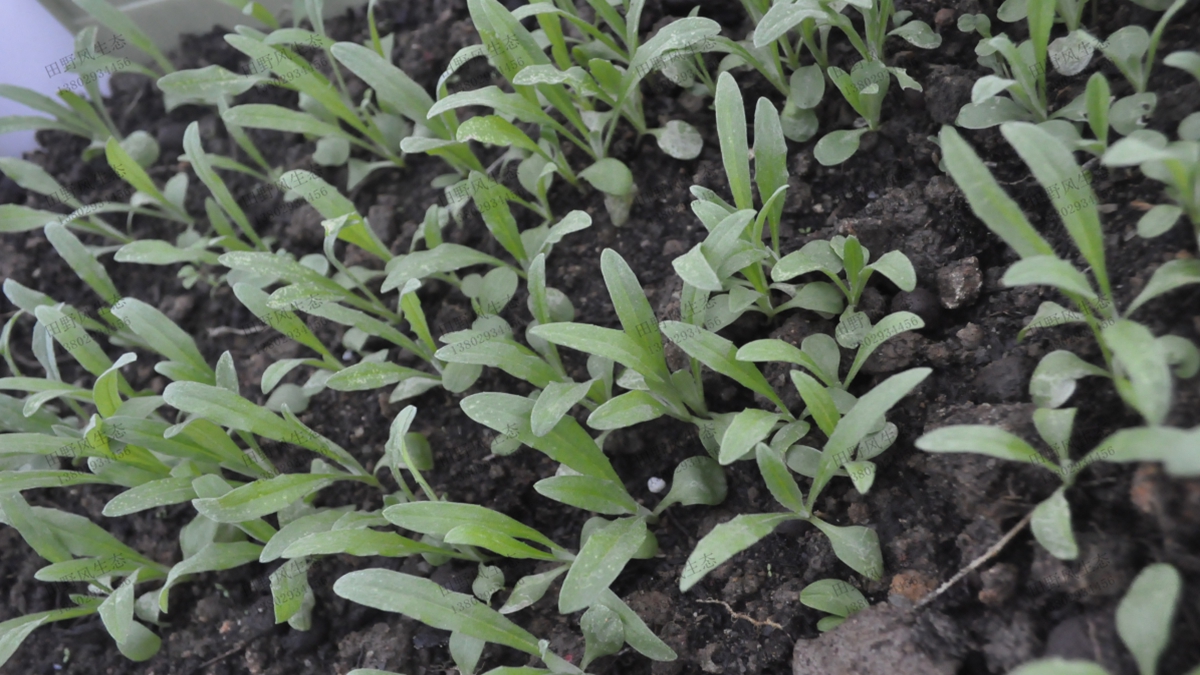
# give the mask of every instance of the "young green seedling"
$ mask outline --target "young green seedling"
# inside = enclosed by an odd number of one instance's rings
[[[847,618],[867,607],[869,603],[860,591],[845,581],[834,579],[822,579],[807,585],[800,594],[800,604],[831,614],[818,620],[817,627],[819,631],[824,632],[831,630],[842,624]]]
[[[1030,224],[1016,203],[1002,190],[975,153],[950,126],[943,128],[940,136],[948,171],[965,193],[975,215],[1022,257],[1000,280],[1007,286],[1044,285],[1057,289],[1073,302],[1076,311],[1069,311],[1054,303],[1042,303],[1029,328],[1085,322],[1095,335],[1107,367],[1092,366],[1069,352],[1055,352],[1044,357],[1034,373],[1030,392],[1040,407],[1059,407],[1074,393],[1076,379],[1089,375],[1111,376],[1120,396],[1152,425],[1161,424],[1170,409],[1172,387],[1171,366],[1181,378],[1193,376],[1196,348],[1189,341],[1167,336],[1155,338],[1146,327],[1129,319],[1133,312],[1150,300],[1178,287],[1200,282],[1200,266],[1191,260],[1171,261],[1159,267],[1144,288],[1122,313],[1116,310],[1107,271],[1097,199],[1068,147],[1043,128],[1026,123],[1008,122],[1000,130],[1042,184],[1080,254],[1088,264],[1096,285],[1068,261],[1058,257],[1048,242]],[[1108,150],[1110,156],[1131,139],[1125,139]]]
[[[1039,437],[1054,451],[1055,459],[1051,460],[1018,436],[997,427],[982,425],[959,425],[941,428],[923,435],[914,445],[927,452],[946,453],[970,452],[1011,461],[1031,463],[1045,468],[1058,476],[1063,485],[1036,506],[1031,522],[1033,534],[1046,550],[1056,557],[1065,560],[1075,560],[1079,554],[1072,527],[1070,506],[1064,495],[1083,469],[1094,462],[1109,458],[1116,449],[1103,442],[1079,460],[1072,460],[1069,449],[1076,408],[1055,409],[1040,408],[1032,415]]]
[[[1161,37],[1168,23],[1184,6],[1188,0],[1174,0],[1162,15],[1150,34],[1140,26],[1126,26],[1113,33],[1103,43],[1090,36],[1086,36],[1087,40],[1102,52],[1122,73],[1138,94],[1145,93]]]
[[[579,65],[569,65],[558,17],[575,19],[574,13],[546,3],[533,4],[518,17],[495,0],[472,0],[468,3],[473,21],[485,45],[463,49],[452,62],[452,70],[471,58],[487,55],[515,91],[510,95],[493,86],[443,96],[443,84],[452,71],[447,71],[439,85],[439,100],[428,109],[427,118],[433,120],[468,104],[492,107],[498,114],[457,126],[453,141],[462,142],[470,139],[519,148],[529,157],[537,154],[573,185],[581,177],[606,195],[606,207],[615,225],[624,224],[634,197],[631,174],[623,162],[607,156],[620,117],[629,120],[640,134],[651,133],[642,115],[638,84],[666,54],[692,49],[718,32],[719,26],[711,20],[691,17],[671,23],[645,44],[640,46],[619,15],[609,9],[598,12],[632,47],[624,54],[605,46],[606,57],[591,57]],[[676,157],[693,158],[699,153],[698,135],[681,123],[655,132],[661,146]],[[592,158],[593,164],[576,175],[565,159],[559,138],[568,139]],[[545,55],[534,36],[518,20],[536,13],[554,53],[555,62]],[[537,142],[498,115],[504,115],[540,128]],[[562,115],[564,123],[544,112],[542,100]],[[609,60],[613,56],[628,60],[623,71]],[[582,60],[586,51],[576,48],[571,57]],[[603,103],[607,111],[598,111],[595,103]]]
[[[1118,167],[1137,166],[1144,175],[1165,184],[1167,194],[1176,203],[1156,205],[1139,220],[1137,227],[1139,235],[1149,238],[1159,236],[1174,226],[1181,216],[1186,215],[1196,233],[1197,241],[1200,241],[1200,124],[1192,124],[1188,127],[1181,123],[1179,130],[1180,140],[1170,142],[1163,134],[1149,130],[1142,130],[1113,144],[1104,154],[1101,161],[1104,165]]]
[[[830,395],[813,380],[809,387],[802,372],[795,380],[814,419],[828,438],[819,456],[818,465],[806,500],[785,462],[783,449],[759,442],[754,447],[759,469],[772,495],[787,511],[783,513],[740,515],[728,522],[718,525],[698,543],[688,560],[687,569],[691,570],[700,562],[703,569],[681,577],[680,590],[686,591],[702,579],[707,572],[768,535],[781,523],[791,520],[804,520],[811,523],[830,539],[835,555],[854,570],[874,580],[881,579],[883,568],[877,535],[873,530],[860,526],[835,526],[813,515],[814,504],[826,486],[843,466],[852,472],[860,467],[858,463],[849,461],[851,451],[875,429],[888,411],[931,373],[930,369],[921,368],[907,371],[888,378],[857,401],[852,409],[843,417],[839,415]]]
[[[869,251],[861,245],[856,236],[844,237],[839,235],[829,241],[817,240],[781,258],[771,270],[771,278],[777,282],[785,282],[807,273],[820,272],[833,282],[810,282],[792,290],[793,300],[779,308],[801,307],[827,315],[841,314],[835,334],[840,344],[847,347],[856,347],[871,328],[869,319],[856,309],[868,282],[875,272],[882,274],[903,291],[912,291],[916,285],[915,271],[906,255],[898,251],[890,251],[871,264]]]

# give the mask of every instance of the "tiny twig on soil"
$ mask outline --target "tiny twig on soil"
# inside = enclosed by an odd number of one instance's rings
[[[271,632],[270,628],[255,635],[226,652],[203,663],[191,670],[189,675],[195,675],[210,666],[234,655],[243,650],[256,640]]]
[[[977,558],[934,591],[927,595],[918,602],[914,609],[919,609],[927,605],[959,581],[969,573],[998,554],[1031,520],[1034,511],[1029,511],[1024,518],[983,554]]]
[[[266,329],[266,326],[259,325],[243,329],[234,328],[227,326],[221,326],[207,329],[209,337],[215,337],[228,334],[243,335],[248,335],[257,333]]]
[[[745,620],[760,628],[765,626],[769,626],[784,632],[789,638],[793,639],[781,625],[772,621],[759,621],[745,614],[734,611],[730,605],[723,601],[716,600],[698,599],[698,602],[706,604],[718,604],[726,608],[733,618]]]

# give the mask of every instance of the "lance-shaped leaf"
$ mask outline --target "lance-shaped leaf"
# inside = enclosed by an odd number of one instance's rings
[[[516,395],[491,392],[469,396],[460,403],[463,411],[473,420],[543,452],[552,459],[584,474],[620,483],[620,479],[613,469],[610,462],[587,432],[572,418],[564,416],[548,434],[539,437],[534,435],[529,422],[535,401]]]
[[[920,437],[915,443],[916,447],[927,452],[950,453],[971,452],[1010,461],[1033,463],[1044,466],[1046,462],[1040,453],[1025,441],[1017,436],[998,427],[983,425],[955,425],[934,430]]]
[[[794,385],[804,401],[808,412],[827,436],[832,436],[838,424],[840,417],[836,404],[829,391],[812,377],[799,370],[793,370],[790,374]]]
[[[430,580],[388,570],[372,569],[352,572],[341,577],[334,583],[334,592],[341,597],[369,607],[399,613],[438,629],[457,631],[481,640],[507,646],[536,656],[540,655],[535,637],[494,610],[480,603],[471,596],[446,590]]]
[[[1086,277],[1068,262],[1054,256],[1037,255],[1024,258],[1013,265],[1008,269],[1001,281],[1007,286],[1038,285],[1048,285],[1070,294],[1075,294],[1096,302],[1097,297]]]
[[[1145,303],[1158,296],[1185,285],[1200,283],[1200,260],[1191,259],[1187,260],[1173,260],[1164,264],[1155,271],[1150,280],[1139,294],[1130,304],[1126,311],[1126,316],[1131,315],[1134,311]]]
[[[414,502],[386,507],[383,512],[384,517],[399,527],[443,539],[451,530],[463,525],[475,525],[487,528],[510,537],[529,540],[559,551],[563,549],[536,530],[508,516],[478,505],[449,502]]]
[[[65,315],[62,311],[53,307],[39,306],[35,311],[38,321],[45,326],[58,325],[67,327],[53,334],[55,340],[74,357],[84,369],[96,376],[100,376],[112,367],[113,363],[95,340],[90,337],[81,325]]]
[[[391,532],[382,532],[365,528],[355,528],[313,532],[289,544],[282,554],[283,558],[297,558],[305,556],[338,554],[343,553],[363,557],[370,556],[403,557],[420,554],[450,555],[459,557],[451,551],[422,543]]]
[[[331,48],[334,57],[370,86],[383,107],[400,114],[417,123],[425,125],[440,138],[448,140],[453,138],[441,117],[427,117],[434,102],[424,89],[388,60],[365,47],[349,42],[339,42]]]
[[[110,137],[106,145],[106,154],[108,162],[114,171],[123,179],[139,191],[152,197],[165,210],[175,218],[191,225],[192,219],[184,210],[177,206],[160,191],[147,173],[122,147],[116,139]]]
[[[1072,152],[1046,130],[1032,124],[1021,122],[1009,122],[1001,125],[1001,132],[1014,147],[1049,194],[1052,201],[1076,245],[1091,268],[1105,298],[1111,295],[1105,261],[1102,231],[1097,207],[1098,201],[1083,171],[1074,160]]]
[[[226,523],[237,523],[258,518],[277,512],[305,496],[326,487],[333,482],[330,478],[311,474],[283,474],[267,480],[256,481],[237,488],[218,498],[197,498],[192,503],[199,513],[217,522]]]
[[[143,339],[155,351],[173,361],[187,363],[206,374],[213,372],[200,352],[191,336],[157,309],[135,298],[124,298],[112,307],[112,313],[117,317],[134,333]]]
[[[583,546],[568,572],[559,595],[559,612],[566,614],[581,610],[599,602],[602,591],[606,590],[641,546],[647,534],[645,520],[641,517],[620,519],[594,532]]]
[[[512,592],[499,610],[500,614],[508,614],[518,611],[535,603],[543,597],[555,579],[568,570],[568,565],[562,565],[546,572],[522,577],[515,585]]]
[[[1087,376],[1095,376],[1110,377],[1109,373],[1102,368],[1086,362],[1071,352],[1064,350],[1056,350],[1042,358],[1031,377],[1029,389],[1034,403],[1041,407],[1056,408],[1066,402],[1075,391],[1077,379]]]
[[[293,170],[282,175],[278,181],[282,186],[297,192],[327,220],[335,220],[344,216],[348,218],[346,223],[338,232],[338,238],[355,245],[385,261],[390,261],[393,257],[372,229],[367,226],[365,221],[358,213],[353,203],[336,189],[314,174],[304,170]]]
[[[62,224],[56,222],[45,225],[45,235],[58,253],[84,282],[107,304],[115,303],[121,297],[108,274],[95,255],[84,246],[81,241]]]
[[[657,358],[645,349],[642,344],[624,332],[592,325],[573,323],[551,323],[537,326],[529,329],[528,333],[549,342],[606,358],[630,368],[648,379],[656,379],[665,386],[667,380],[660,374],[659,363],[662,357]]]
[[[1169,411],[1171,402],[1172,380],[1165,351],[1146,327],[1128,320],[1119,320],[1102,330],[1102,334],[1129,381],[1127,386],[1124,379],[1117,380],[1118,393],[1152,425],[1161,424]]]
[[[796,514],[782,513],[740,515],[729,521],[716,526],[698,543],[685,564],[685,571],[680,580],[680,590],[685,592],[702,579],[707,572],[754,544],[771,533],[780,523],[797,518]]]
[[[836,430],[825,445],[818,474],[814,479],[806,505],[811,511],[817,497],[827,484],[841,463],[839,458],[844,457],[868,434],[876,430],[881,420],[888,411],[932,372],[930,368],[915,368],[890,377],[859,399],[855,405],[838,424]]]
[[[560,502],[593,512],[609,515],[632,515],[638,512],[638,505],[620,483],[591,476],[556,476],[536,482],[533,487],[538,493]]]
[[[432,249],[416,252],[393,259],[385,268],[388,274],[383,283],[381,290],[385,292],[404,287],[410,279],[421,279],[436,274],[457,271],[465,267],[482,264],[493,265],[499,267],[506,265],[503,261],[465,246],[451,243],[443,243]]]
[[[1122,429],[1101,442],[1085,459],[1101,459],[1112,462],[1131,462],[1162,461],[1168,473],[1178,476],[1200,476],[1200,427],[1188,430],[1165,427]]]
[[[767,437],[781,416],[777,414],[754,408],[748,408],[734,415],[720,440],[719,462],[724,465],[740,460],[754,449],[755,445]]]
[[[779,452],[762,443],[757,443],[756,448],[756,456],[760,472],[770,491],[777,501],[787,508],[802,515],[806,513],[802,493]]]
[[[688,354],[713,370],[735,380],[771,401],[785,414],[789,414],[786,407],[773,390],[757,367],[750,363],[737,360],[736,356],[737,350],[733,343],[718,335],[699,327],[675,321],[665,321],[659,324],[665,334],[670,339]]]
[[[557,556],[537,549],[514,538],[482,525],[470,524],[463,524],[455,527],[446,533],[443,541],[448,544],[474,546],[488,549],[504,557],[518,559],[522,558],[551,561],[557,560]]]
[[[199,123],[194,121],[186,128],[183,144],[187,159],[196,175],[207,187],[221,207],[234,221],[251,242],[257,245],[261,243],[253,226],[219,175],[213,168],[210,157],[204,150],[200,140]],[[248,106],[241,106],[226,111],[226,115],[232,114],[234,110]]]
[[[747,126],[743,100],[738,85],[730,73],[722,72],[717,83],[715,103],[717,116],[717,125],[725,171],[737,209],[753,209],[748,151]]]
[[[118,495],[105,504],[102,514],[109,517],[116,517],[130,514],[161,506],[188,502],[197,496],[192,486],[192,477],[180,476],[160,479],[136,486]]]
[[[1072,529],[1070,507],[1063,494],[1064,488],[1059,487],[1050,497],[1038,504],[1033,513],[1030,525],[1035,538],[1055,557],[1064,560],[1075,560],[1079,553]]]
[[[594,380],[579,383],[549,382],[538,397],[531,414],[531,429],[536,436],[543,436],[551,430],[575,404],[584,399],[593,384]]]
[[[667,412],[665,406],[650,394],[640,390],[633,390],[610,399],[595,409],[587,419],[588,426],[600,430],[621,429],[658,418]]]
[[[1038,255],[1054,255],[1053,249],[1030,224],[1016,203],[1003,190],[975,152],[951,126],[944,126],[940,135],[940,143],[948,171],[963,192],[976,216],[980,218],[990,230],[1023,257]]]
[[[744,345],[737,351],[736,358],[740,361],[758,362],[771,361],[779,361],[802,366],[811,372],[827,386],[838,386],[837,373],[830,374],[810,355],[790,344],[778,339],[765,339],[751,342]]]
[[[1148,566],[1139,574],[1118,606],[1116,613],[1117,632],[1136,659],[1140,675],[1154,675],[1157,671],[1158,661],[1169,641],[1171,627],[1182,588],[1182,580],[1178,571],[1169,564],[1159,563]]]

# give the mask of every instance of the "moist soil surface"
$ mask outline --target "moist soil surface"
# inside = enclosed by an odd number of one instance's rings
[[[909,256],[918,272],[918,290],[905,294],[877,275],[861,304],[874,320],[901,308],[920,314],[927,326],[884,344],[855,383],[857,394],[903,368],[931,366],[934,373],[888,415],[900,431],[868,495],[835,480],[816,506],[829,522],[873,526],[881,542],[886,570],[880,582],[865,580],[836,559],[827,540],[807,524],[785,527],[715,569],[686,594],[678,590],[687,557],[703,535],[736,514],[778,511],[752,461],[728,467],[729,493],[723,505],[672,508],[655,527],[659,555],[632,562],[612,587],[681,658],[656,664],[628,648],[589,667],[593,673],[923,673],[1000,674],[1043,654],[1097,660],[1115,674],[1134,674],[1134,663],[1115,637],[1114,608],[1138,571],[1151,562],[1170,562],[1184,574],[1186,587],[1160,674],[1177,675],[1200,660],[1200,482],[1169,479],[1157,465],[1093,464],[1068,493],[1080,548],[1079,560],[1065,564],[1048,555],[1025,529],[993,558],[920,611],[911,606],[987,550],[1058,485],[1040,467],[966,455],[928,455],[912,447],[922,432],[949,423],[998,424],[1036,443],[1027,382],[1040,356],[1060,348],[1097,360],[1095,340],[1081,328],[1042,329],[1018,342],[1017,334],[1044,300],[1064,301],[1042,287],[1004,288],[998,279],[1017,257],[976,219],[951,179],[937,169],[938,147],[929,140],[969,100],[972,83],[988,71],[974,63],[976,36],[959,33],[954,22],[961,13],[996,13],[990,2],[897,3],[942,33],[942,47],[925,52],[892,38],[890,60],[923,84],[924,92],[889,90],[882,129],[866,136],[860,152],[841,166],[821,167],[808,144],[790,143],[790,186],[783,218],[782,249],[786,254],[813,240],[854,233],[875,256],[896,248]],[[412,675],[452,671],[446,632],[341,599],[332,592],[333,581],[351,570],[380,567],[426,576],[455,589],[475,574],[471,565],[343,555],[324,559],[309,572],[316,603],[309,632],[274,624],[265,564],[205,574],[174,588],[159,655],[138,665],[121,656],[96,615],[35,630],[2,673],[295,674],[378,668]],[[710,100],[697,98],[655,75],[644,89],[649,122],[683,119],[700,129],[706,145],[697,160],[679,162],[624,125],[612,152],[632,169],[639,194],[628,225],[614,228],[599,197],[559,184],[551,194],[555,213],[585,209],[596,224],[558,244],[548,262],[548,282],[572,299],[578,322],[618,326],[600,272],[600,252],[611,247],[629,262],[662,317],[679,301],[671,261],[702,239],[705,230],[689,210],[689,185],[704,185],[728,197]],[[437,388],[411,401],[420,409],[413,428],[429,437],[436,463],[428,478],[439,494],[499,510],[572,547],[588,514],[542,497],[531,486],[555,471],[554,462],[527,447],[507,457],[490,454],[493,433],[465,417],[456,396]],[[225,284],[210,284],[223,268],[203,269],[208,278],[186,289],[174,268],[115,263],[102,259],[121,292],[155,305],[192,334],[210,364],[228,349],[237,364],[242,395],[263,404],[259,378],[270,362],[306,353],[294,342],[268,347],[271,331],[237,333],[255,322]],[[1134,225],[1147,208],[1166,199],[1157,183],[1091,162],[1093,187],[1100,200],[1110,271],[1119,307],[1129,303],[1161,263],[1197,253],[1185,224],[1152,241],[1136,237]],[[383,1],[377,10],[382,33],[397,32],[392,60],[429,91],[458,49],[479,41],[462,0]],[[236,150],[212,109],[186,106],[165,114],[159,92],[144,77],[116,74],[108,107],[122,133],[145,129],[159,140],[163,154],[150,173],[160,184],[187,166],[177,161],[186,124],[198,120],[207,152],[231,154]],[[427,208],[445,196],[428,185],[445,167],[429,156],[413,155],[406,168],[378,171],[348,195],[394,252],[406,252]],[[24,492],[28,502],[85,515],[143,554],[168,565],[179,561],[178,532],[194,515],[189,503],[108,519],[100,512],[117,487],[80,486]],[[658,502],[646,483],[704,451],[694,427],[666,418],[615,433],[605,446],[631,494],[651,507]],[[299,418],[373,469],[400,405],[388,403],[387,392],[323,391]],[[98,302],[40,233],[0,237],[0,278],[10,278],[80,307]],[[45,564],[11,528],[0,528],[1,619],[72,605],[67,596],[83,586],[36,582],[33,573]],[[1040,231],[1082,267],[1043,191],[996,129],[963,133]],[[320,216],[310,208],[250,195],[261,184],[241,174],[222,174],[259,229],[296,256],[321,252]],[[1116,429],[1140,423],[1107,383],[1085,379],[1069,404],[1079,408],[1071,451],[1077,459]],[[121,188],[101,159],[81,163],[85,140],[54,132],[40,132],[41,149],[28,156],[65,185],[100,175],[85,203],[104,201]],[[821,639],[815,625],[824,614],[799,604],[799,591],[822,578],[845,579],[860,589],[873,606]],[[1200,291],[1193,285],[1150,303],[1136,315],[1158,335],[1175,334],[1200,343]],[[1183,71],[1158,65],[1150,82],[1160,101],[1151,127],[1168,133],[1200,103],[1200,85]],[[832,323],[799,309],[768,322],[751,312],[721,333],[738,344],[771,336],[795,343],[814,332],[832,333]],[[544,600],[512,618],[576,664],[584,651],[577,616],[559,616],[553,601]],[[345,185],[345,168],[313,167],[314,144],[297,135],[249,131],[273,165],[314,170],[335,185]],[[246,62],[217,30],[185,39],[174,63],[181,69],[217,64],[238,72]],[[1122,0],[1095,0],[1084,18],[1098,36],[1132,23],[1151,27],[1158,16]],[[420,290],[437,335],[471,315],[466,297],[436,280]],[[1080,76],[1049,78],[1052,106],[1072,101],[1096,68],[1107,75],[1117,97],[1133,92],[1110,62],[1097,60]],[[764,404],[728,379],[706,371],[705,392],[715,412]],[[1192,3],[1167,28],[1159,55],[1197,47],[1200,7]],[[1178,382],[1170,426],[1200,425],[1200,377]],[[699,9],[739,39],[752,28],[738,2],[701,0]],[[504,256],[475,214],[447,231],[447,240]],[[381,508],[379,491],[342,484],[324,491],[318,504]],[[331,38],[361,42],[369,36],[363,7],[326,22]],[[691,0],[648,0],[643,33],[691,10]],[[851,125],[853,112],[830,90],[819,111],[823,132]],[[469,391],[530,392],[527,384],[490,368]],[[12,336],[18,363],[25,373],[41,373],[30,352],[31,322],[22,320]],[[144,358],[124,371],[133,386],[161,392],[167,383]],[[765,95],[781,108],[782,98],[755,73],[736,73],[748,104]],[[137,237],[173,239],[182,226],[138,217],[131,228]],[[530,663],[527,655],[489,644],[479,669]],[[62,211],[4,178],[0,201]],[[237,100],[296,106],[296,93],[263,87]],[[459,72],[469,88],[502,81],[478,59]],[[528,321],[522,292],[502,314],[516,327]],[[206,190],[193,177],[188,211],[202,215]],[[847,68],[857,60],[846,43],[833,41],[834,62]],[[267,451],[278,467],[303,451],[278,444]],[[783,367],[764,369],[778,392],[792,390]],[[504,562],[508,588],[534,565]],[[326,345],[341,345],[341,327],[317,328]],[[63,378],[91,384],[90,376],[64,361]],[[567,361],[576,379],[587,379],[584,361],[576,352]],[[348,261],[372,266],[367,256],[348,248]],[[487,165],[502,150],[481,147]],[[16,309],[0,298],[5,320]],[[349,76],[353,94],[365,86]]]

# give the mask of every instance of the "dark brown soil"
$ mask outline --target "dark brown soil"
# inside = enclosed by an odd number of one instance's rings
[[[632,564],[613,587],[681,657],[675,663],[653,663],[628,649],[594,664],[594,673],[791,673],[793,649],[809,650],[821,614],[798,603],[800,589],[819,578],[848,578],[875,604],[906,606],[971,562],[1056,487],[1039,469],[966,455],[925,455],[912,447],[924,429],[950,422],[999,423],[1034,440],[1027,381],[1041,354],[1065,347],[1087,358],[1098,356],[1093,340],[1079,329],[1049,329],[1018,344],[1016,333],[1052,291],[1002,288],[998,279],[1016,257],[973,216],[952,180],[938,171],[932,135],[951,120],[984,70],[973,62],[976,37],[958,33],[953,19],[966,12],[995,12],[990,2],[901,3],[944,35],[942,48],[922,52],[893,39],[891,60],[924,85],[924,94],[891,89],[882,130],[868,137],[861,152],[841,167],[821,167],[811,156],[813,142],[791,145],[791,180],[783,233],[784,252],[835,234],[856,234],[875,255],[898,248],[916,265],[920,290],[909,295],[878,281],[863,302],[870,312],[909,308],[925,317],[928,328],[889,342],[855,385],[863,390],[904,367],[932,366],[935,373],[893,412],[901,438],[880,461],[880,476],[866,497],[836,481],[817,508],[832,523],[872,525],[880,536],[887,570],[881,582],[864,582],[834,557],[827,540],[807,525],[782,529],[715,570],[686,595],[677,590],[683,562],[705,532],[736,514],[779,510],[751,462],[729,467],[729,497],[720,507],[675,507],[655,528],[661,554]],[[1200,661],[1200,482],[1168,479],[1157,467],[1096,464],[1068,494],[1081,547],[1080,561],[1065,567],[1023,533],[996,558],[923,610],[912,640],[960,675],[1000,674],[1042,654],[1099,659],[1114,673],[1133,674],[1133,663],[1113,636],[1112,611],[1134,575],[1149,562],[1170,562],[1184,574],[1186,592],[1160,673],[1178,675]],[[259,564],[199,577],[175,588],[160,655],[141,665],[122,658],[96,616],[39,628],[1,672],[153,675],[343,673],[358,666],[414,674],[453,669],[444,632],[342,600],[330,588],[347,571],[375,566],[441,576],[472,572],[466,565],[433,571],[419,561],[338,556],[309,573],[318,600],[308,633],[273,624],[270,594],[250,587],[271,570]],[[556,213],[585,208],[597,224],[559,244],[549,261],[548,282],[570,296],[581,322],[617,325],[599,270],[600,250],[613,247],[632,265],[656,308],[665,305],[676,282],[669,261],[699,241],[704,231],[688,207],[693,182],[727,193],[711,110],[671,85],[647,97],[649,120],[685,119],[701,130],[707,144],[699,159],[683,162],[664,157],[650,138],[620,137],[613,153],[630,165],[641,195],[625,228],[611,226],[599,197],[560,186],[552,195]],[[571,546],[588,514],[540,497],[530,486],[553,471],[553,462],[528,448],[508,457],[490,457],[491,433],[465,417],[455,396],[437,389],[418,398],[415,429],[429,436],[437,463],[430,480],[440,493],[502,511]],[[269,335],[210,334],[210,328],[253,325],[227,285],[184,288],[172,268],[117,264],[104,260],[120,291],[155,305],[192,334],[211,363],[228,349],[236,360],[243,395],[263,403],[258,379],[269,362],[302,353],[298,344],[263,353]],[[1141,204],[1163,201],[1159,186],[1130,172],[1094,169],[1108,240],[1110,272],[1122,305],[1136,295],[1158,264],[1197,253],[1184,225],[1149,243],[1133,235]],[[429,90],[456,50],[478,40],[462,0],[384,0],[378,10],[382,32],[398,31],[393,61]],[[233,152],[214,110],[187,106],[165,115],[155,87],[142,77],[117,74],[109,108],[123,133],[145,128],[163,143],[162,158],[150,173],[161,183],[177,172],[183,128],[198,119],[208,152]],[[379,171],[350,195],[395,251],[405,251],[427,207],[441,197],[428,180],[442,170],[438,160],[411,155],[408,168]],[[179,561],[177,533],[194,512],[188,504],[110,520],[100,514],[116,488],[86,486],[25,492],[28,501],[86,515],[135,548],[167,565]],[[384,393],[324,391],[300,418],[373,468],[397,410]],[[691,426],[661,419],[615,434],[607,445],[631,495],[655,504],[645,482],[704,450]],[[0,274],[80,306],[96,300],[40,234],[0,237]],[[12,528],[0,528],[0,564],[7,596],[0,620],[69,605],[67,585],[33,581],[43,564]],[[1029,172],[995,130],[963,133],[1042,232],[1069,256],[1069,242]],[[1071,404],[1079,407],[1076,457],[1110,432],[1139,422],[1109,387],[1085,380]],[[320,251],[319,218],[307,206],[278,216],[280,194],[247,207],[260,232],[298,256]],[[1200,290],[1190,287],[1152,303],[1137,315],[1156,332],[1200,341]],[[1200,105],[1200,84],[1181,71],[1158,65],[1150,84],[1161,99],[1152,126],[1167,131]],[[107,172],[101,160],[80,164],[83,140],[43,131],[42,149],[29,156],[65,184]],[[583,652],[577,616],[563,617],[545,600],[513,618],[577,662]],[[772,335],[795,342],[830,325],[798,311],[769,324],[751,314],[722,332],[738,344]],[[176,65],[190,69],[216,63],[236,71],[243,61],[217,31],[187,38]],[[974,266],[976,258],[983,284],[978,296],[953,311],[939,305],[939,272]],[[295,136],[251,132],[272,163],[307,168],[314,146]],[[433,282],[421,297],[435,324],[447,325],[470,312],[463,295]],[[1156,16],[1123,0],[1099,1],[1099,36],[1132,22],[1151,27]],[[1194,4],[1175,17],[1158,53],[1196,48],[1200,11]],[[1200,425],[1200,378],[1179,382],[1169,425]],[[745,389],[709,372],[707,398],[718,412],[755,404]],[[701,9],[739,39],[749,30],[738,2],[705,0]],[[450,240],[502,255],[477,217],[448,231]],[[332,38],[361,42],[366,36],[365,7],[326,23]],[[378,508],[382,497],[367,488],[325,492],[322,503]],[[853,113],[830,92],[821,108],[822,131],[849,126]],[[649,0],[642,29],[690,10],[692,2]],[[47,200],[4,179],[0,183],[0,201],[54,210]],[[471,390],[527,393],[528,385],[490,369]],[[1082,91],[1088,72],[1071,78],[1051,77],[1051,99],[1061,106]],[[160,390],[167,384],[144,357],[128,374],[133,385]],[[40,372],[28,349],[30,325],[22,321],[13,340],[23,370]],[[492,645],[480,668],[526,664],[525,656]],[[295,105],[295,94],[275,89],[248,92],[240,101]],[[748,99],[762,95],[783,104],[756,74],[737,73]],[[179,231],[173,224],[137,220],[136,235],[170,239]],[[224,174],[242,203],[257,185],[246,176]],[[862,673],[902,672],[870,661],[872,645],[861,641]],[[193,179],[188,211],[202,215],[205,190]],[[1108,62],[1101,64],[1118,96],[1131,92]],[[503,563],[509,585],[533,566]],[[80,198],[91,204],[120,188],[115,182]],[[1065,575],[1099,559],[1110,563],[1093,574]],[[344,170],[318,169],[332,184],[345,185]],[[835,63],[850,64],[849,45],[837,42]],[[340,344],[340,329],[324,328],[325,344]],[[464,77],[488,77],[480,61]],[[64,364],[64,379],[87,378]],[[275,462],[298,450],[272,449]],[[0,320],[14,309],[0,298]],[[506,317],[523,324],[523,309]]]

